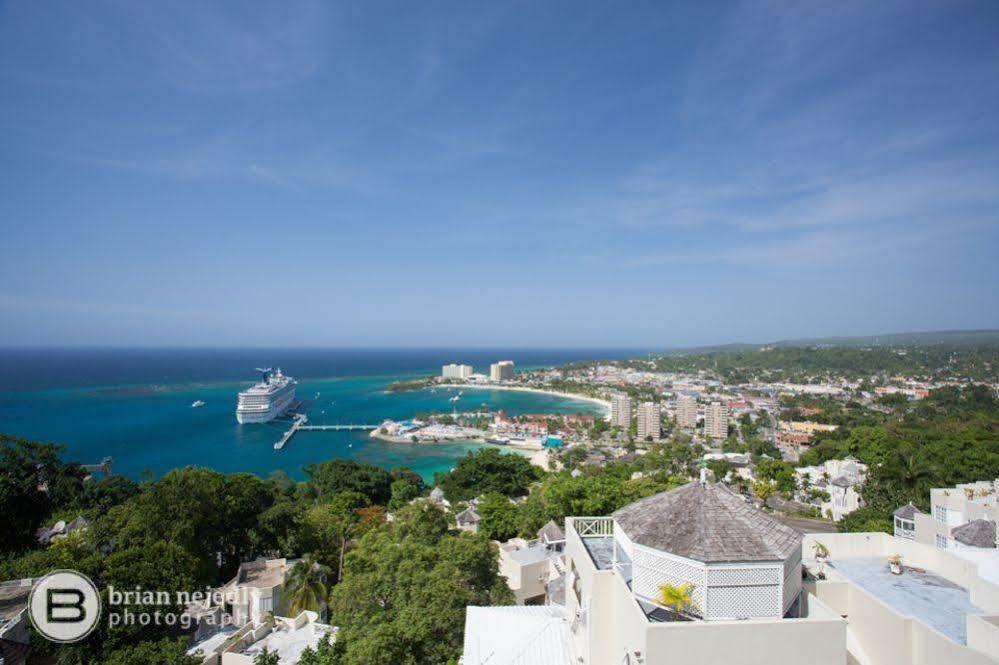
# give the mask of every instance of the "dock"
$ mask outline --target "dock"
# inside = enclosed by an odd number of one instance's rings
[[[279,451],[283,449],[298,431],[349,431],[372,430],[378,429],[379,425],[359,424],[309,425],[307,416],[303,414],[295,414],[291,426],[274,445],[274,449]]]

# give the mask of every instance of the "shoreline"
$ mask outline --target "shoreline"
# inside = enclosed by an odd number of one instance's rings
[[[449,383],[438,386],[447,388],[454,387],[462,389],[481,390],[501,390],[527,392],[550,395],[563,398],[589,402],[600,406],[605,410],[604,417],[609,418],[611,407],[611,402],[594,397],[525,386],[499,385],[490,384],[486,385],[467,383]]]

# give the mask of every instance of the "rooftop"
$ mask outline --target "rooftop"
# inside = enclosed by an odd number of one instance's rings
[[[194,656],[199,650],[205,657],[215,652],[218,648],[222,646],[229,637],[238,630],[236,627],[229,625],[220,628],[217,632],[206,638],[193,644],[187,651],[187,655]]]
[[[800,550],[802,537],[798,532],[751,505],[723,484],[708,482],[691,482],[679,488],[651,496],[628,505],[613,514],[614,520],[633,542],[682,557],[707,563],[765,561],[781,561]]]
[[[893,514],[897,517],[908,520],[913,520],[916,514],[921,514],[921,511],[911,502],[895,510]]]
[[[314,623],[310,621],[296,628],[290,625],[280,626],[260,640],[256,642],[243,651],[244,655],[256,658],[266,647],[269,651],[278,653],[281,663],[297,663],[303,651],[308,647],[315,648],[324,637],[336,630],[329,625]]]
[[[550,543],[560,542],[565,540],[565,534],[563,530],[554,520],[549,520],[537,533],[538,539]]]
[[[951,534],[959,543],[973,547],[988,548],[996,548],[996,527],[994,522],[983,519],[975,519],[952,529]]]
[[[902,575],[891,574],[885,558],[840,559],[830,562],[828,566],[902,615],[911,616],[932,627],[959,644],[966,645],[966,614],[971,613],[982,613],[980,609],[972,604],[967,590],[931,572],[921,572],[907,567]]]
[[[295,562],[284,559],[260,559],[241,564],[236,576],[227,586],[247,586],[259,588],[271,588],[282,584],[286,573]]]
[[[0,626],[11,620],[15,619],[27,606],[28,600],[32,587],[30,578],[29,580],[17,580],[0,585]]]
[[[572,650],[569,625],[560,606],[537,606],[467,607],[464,643],[464,664],[469,665],[499,664],[506,665],[571,665],[575,662]]]

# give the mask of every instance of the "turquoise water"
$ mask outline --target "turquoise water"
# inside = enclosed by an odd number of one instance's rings
[[[188,464],[207,466],[224,472],[247,471],[263,476],[278,468],[300,479],[303,465],[337,457],[388,467],[406,465],[430,480],[435,472],[449,470],[457,459],[478,444],[395,444],[372,439],[367,432],[299,432],[281,452],[272,448],[289,424],[282,422],[239,426],[234,415],[237,392],[252,383],[253,375],[249,372],[246,380],[140,382],[130,385],[103,387],[76,387],[0,393],[0,432],[63,445],[68,459],[95,464],[104,456],[114,457],[114,471],[137,478],[146,469],[157,475]],[[406,419],[418,412],[452,410],[448,399],[455,393],[422,391],[397,394],[385,393],[387,383],[414,373],[322,379],[299,379],[297,398],[307,401],[304,409],[313,424],[359,423],[376,424],[386,418]],[[458,405],[459,410],[502,409],[513,415],[532,412],[599,413],[600,407],[589,402],[539,394],[509,391],[467,390]],[[198,409],[190,406],[197,399],[207,403]]]

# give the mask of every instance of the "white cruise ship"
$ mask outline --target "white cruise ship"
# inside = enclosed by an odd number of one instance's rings
[[[283,375],[280,368],[272,372],[269,368],[263,370],[263,379],[250,388],[239,393],[236,414],[237,422],[242,423],[258,423],[267,422],[285,413],[294,399],[297,382],[292,378]]]

